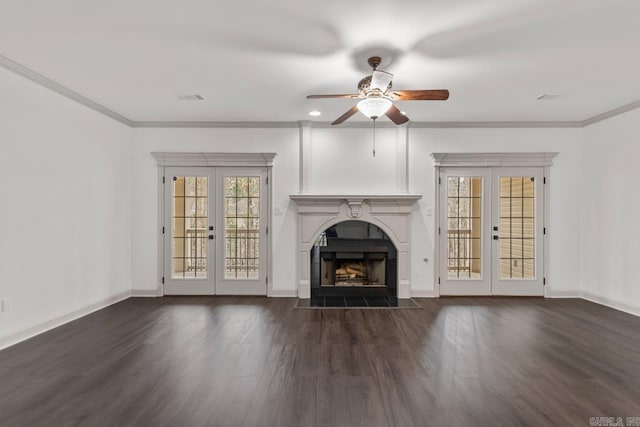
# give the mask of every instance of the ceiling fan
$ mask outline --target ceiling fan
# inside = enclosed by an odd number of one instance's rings
[[[384,114],[388,117],[397,125],[405,123],[409,120],[391,101],[422,100],[447,100],[449,96],[449,91],[445,89],[433,90],[392,90],[392,82],[393,74],[384,71],[376,70],[382,60],[377,56],[368,58],[368,63],[373,69],[372,74],[363,78],[358,84],[358,94],[316,95],[308,95],[307,99],[334,98],[351,98],[362,99],[358,103],[331,124],[337,125],[342,123],[359,111],[369,118],[375,120]]]

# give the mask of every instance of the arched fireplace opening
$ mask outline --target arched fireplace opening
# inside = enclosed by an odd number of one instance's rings
[[[349,220],[334,225],[322,232],[312,247],[310,255],[311,275],[311,297],[339,296],[344,297],[397,297],[397,249],[387,234],[377,226],[369,222]]]

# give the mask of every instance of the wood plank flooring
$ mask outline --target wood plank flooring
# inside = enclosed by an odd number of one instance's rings
[[[294,309],[295,299],[272,299],[253,297],[171,297],[130,299],[0,352],[0,426],[369,426],[582,426],[595,416],[640,416],[640,318],[581,300],[557,300],[502,298],[461,298],[419,299],[422,309],[396,310],[316,310]]]

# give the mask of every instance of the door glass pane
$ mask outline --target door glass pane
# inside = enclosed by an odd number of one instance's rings
[[[535,279],[535,183],[533,177],[500,177],[500,201],[499,205],[500,215],[499,239],[500,271],[500,279]]]
[[[447,233],[448,279],[480,279],[482,262],[482,204],[483,184],[482,177],[447,177]]]
[[[172,218],[172,278],[180,278],[191,279],[207,277],[207,265],[206,261],[208,240],[207,195],[208,177],[184,176],[173,177]]]
[[[260,268],[259,262],[260,256],[260,176],[236,176],[225,178],[225,260],[224,279],[258,279]]]

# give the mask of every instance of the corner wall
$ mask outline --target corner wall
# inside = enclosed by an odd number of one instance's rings
[[[582,297],[639,315],[640,311],[640,230],[637,223],[640,211],[639,169],[640,149],[640,108],[584,128],[583,159],[583,179],[581,185],[582,212],[580,225],[581,237],[581,269]]]
[[[7,70],[0,68],[0,253],[0,299],[9,300],[7,311],[0,313],[0,348],[16,342],[128,296],[130,292],[131,264],[131,167],[132,129]]]

